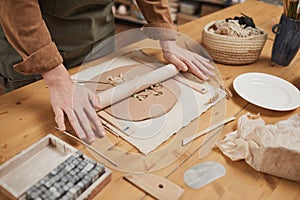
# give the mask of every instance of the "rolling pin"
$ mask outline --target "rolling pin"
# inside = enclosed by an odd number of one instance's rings
[[[127,98],[128,97],[149,87],[154,84],[159,83],[171,78],[179,73],[179,71],[176,66],[172,64],[168,64],[152,71],[125,82],[114,87],[99,93],[98,95],[101,99],[100,104],[102,108],[103,109],[120,101]]]

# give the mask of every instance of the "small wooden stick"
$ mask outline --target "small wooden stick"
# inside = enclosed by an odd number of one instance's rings
[[[235,120],[235,117],[230,117],[226,119],[211,126],[205,129],[194,135],[187,137],[182,140],[182,146],[183,146],[189,143],[195,139],[215,129],[223,125],[224,125],[229,122]]]
[[[116,167],[118,167],[118,166],[115,162],[111,160],[102,153],[95,148],[83,141],[69,133],[65,131],[63,131],[63,133],[75,140],[81,143],[85,146],[93,151],[99,155],[112,164]],[[55,128],[58,130],[59,130],[56,126]]]
[[[208,103],[212,103],[216,101],[218,98],[219,100],[219,93],[215,90],[214,89],[215,93],[214,96],[210,98]]]
[[[105,120],[102,118],[100,118],[102,122],[102,124],[106,130],[107,130],[117,137],[121,137],[120,136],[118,133],[118,129],[113,126]]]

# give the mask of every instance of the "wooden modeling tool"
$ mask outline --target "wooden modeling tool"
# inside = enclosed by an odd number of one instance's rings
[[[182,140],[182,144],[183,146],[189,143],[195,139],[213,130],[234,120],[235,120],[235,117],[230,117],[226,119],[207,128],[194,135],[187,137]]]
[[[162,200],[166,200],[170,199],[175,200],[180,198],[184,192],[184,190],[176,184],[161,176],[150,174],[145,174],[147,173],[143,174],[128,174],[124,176],[124,178],[147,193],[157,199]]]
[[[103,126],[104,125],[110,128],[111,128],[112,131],[114,131],[114,133],[120,136],[119,132],[120,133],[122,133],[128,136],[129,136],[133,133],[130,128],[129,126],[121,126],[121,124],[114,123],[115,120],[112,115],[111,115],[104,111],[99,111],[98,113],[97,111],[99,118],[100,116],[101,120],[104,120]]]
[[[106,156],[98,150],[92,146],[83,141],[69,133],[65,131],[63,131],[63,133],[75,140],[81,143],[85,146],[93,151],[99,155],[110,163],[114,165],[115,167],[119,167],[118,166],[115,162],[111,160]],[[58,130],[59,130],[56,126],[55,128]]]
[[[105,129],[113,134],[117,137],[121,136],[117,133],[118,131],[118,129],[102,118],[100,117],[102,124]]]

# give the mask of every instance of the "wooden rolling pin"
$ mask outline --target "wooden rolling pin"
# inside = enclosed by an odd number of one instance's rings
[[[152,71],[148,73],[135,78],[114,87],[104,91],[98,94],[101,100],[100,104],[101,104],[102,109],[103,109],[120,101],[155,84],[166,80],[171,78],[179,73],[179,71],[176,67],[176,66],[172,64],[168,64]]]

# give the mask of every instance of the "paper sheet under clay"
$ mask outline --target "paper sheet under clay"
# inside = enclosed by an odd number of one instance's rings
[[[226,95],[224,91],[207,83],[195,83],[193,80],[193,88],[196,85],[205,90],[207,92],[201,93],[193,89],[186,84],[178,81],[184,79],[181,75],[178,75],[173,78],[175,72],[171,70],[167,75],[166,73],[158,75],[163,77],[168,80],[161,83],[165,84],[169,82],[178,86],[180,92],[177,95],[177,103],[167,112],[160,116],[140,121],[132,121],[115,118],[103,110],[98,113],[100,116],[118,129],[117,134],[127,141],[144,154],[150,153],[182,128],[187,125],[193,120],[198,117],[204,112],[214,105]],[[98,74],[99,75],[107,71],[128,65],[141,64],[141,68],[146,66],[132,57],[146,57],[147,60],[150,57],[138,51],[134,51],[108,62],[102,63],[84,70],[71,77],[75,80],[90,80]],[[154,70],[157,69],[163,65],[162,63],[149,63]],[[213,102],[209,102],[213,96],[218,96]],[[156,74],[154,79],[161,78]],[[168,76],[173,79],[168,79]],[[147,77],[148,80],[152,78]]]

